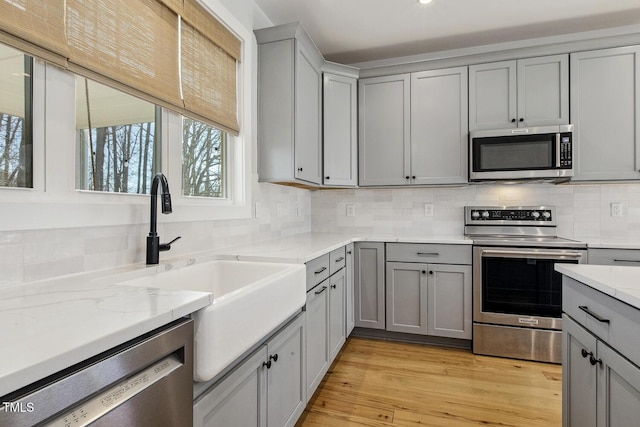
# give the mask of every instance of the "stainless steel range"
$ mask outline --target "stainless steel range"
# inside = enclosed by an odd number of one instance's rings
[[[561,275],[554,271],[554,263],[586,263],[586,243],[556,237],[556,211],[554,207],[545,206],[493,207],[465,207],[465,235],[473,239],[473,353],[557,363],[561,363],[562,295]]]

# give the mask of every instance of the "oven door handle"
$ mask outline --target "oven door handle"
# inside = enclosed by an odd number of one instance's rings
[[[539,251],[531,252],[533,251],[503,250],[496,250],[486,249],[481,252],[483,256],[485,255],[513,257],[517,256],[521,257],[522,256],[532,258],[569,258],[580,259],[582,256],[582,254],[578,252],[563,252],[543,251]]]

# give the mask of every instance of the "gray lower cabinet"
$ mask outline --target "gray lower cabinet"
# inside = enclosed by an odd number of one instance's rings
[[[346,338],[350,335],[355,326],[354,305],[354,259],[355,253],[354,244],[351,243],[346,246],[346,262],[345,260],[346,278],[345,285],[346,289],[345,293],[346,303]]]
[[[588,264],[610,265],[631,266],[640,266],[640,250],[636,249],[619,249],[597,248],[588,248]]]
[[[306,389],[307,399],[311,398],[335,358],[346,341],[346,287],[347,271],[345,267],[348,259],[344,246],[308,262],[307,267],[307,298],[305,311],[306,323],[306,334],[305,338],[306,354]],[[327,276],[323,279],[325,272]]]
[[[570,277],[564,276],[562,300],[563,312],[562,324],[563,332],[563,427],[606,426],[637,426],[640,419],[640,349],[638,345],[640,338],[640,309],[616,299]]]
[[[385,244],[374,242],[357,242],[354,247],[355,251],[354,264],[354,323],[356,327],[360,327],[384,330],[386,326],[385,319]]]
[[[571,54],[570,62],[571,106],[571,121],[574,125],[573,153],[575,175],[571,180],[619,180],[640,179],[640,152],[638,145],[640,141],[640,109],[638,105],[640,98],[640,47],[635,46],[582,52]]]
[[[304,316],[300,315],[287,326],[256,351],[211,389],[194,402],[194,427],[242,426],[273,427],[293,426],[303,411],[306,404],[304,376],[305,368],[304,345]]]
[[[563,318],[563,409],[563,423],[564,427],[615,426],[637,426],[640,419],[640,368],[631,362],[565,314]]]
[[[307,361],[306,374],[306,379],[307,395],[309,399],[312,396],[328,369],[329,365],[329,345],[328,341],[329,307],[329,296],[327,279],[307,292],[306,311],[305,311],[307,327],[306,334],[306,357]]]
[[[470,265],[429,264],[394,262],[386,262],[387,277],[386,288],[386,306],[387,330],[391,331],[463,339],[471,339],[472,325],[471,276],[472,270]]]
[[[346,341],[346,312],[345,308],[346,288],[346,270],[343,268],[329,278],[329,329],[329,359],[330,363],[333,361]]]

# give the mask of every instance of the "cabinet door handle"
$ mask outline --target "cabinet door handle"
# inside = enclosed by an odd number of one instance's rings
[[[272,364],[271,360],[267,360],[269,361],[263,362],[262,366],[265,367],[265,365],[267,369],[271,369],[270,368]]]
[[[427,253],[421,252],[417,252],[417,256],[424,257],[435,257],[439,256],[439,253],[433,252]]]
[[[327,269],[326,267],[322,267],[322,268],[314,272],[315,275],[320,274],[326,270]]]
[[[512,123],[515,123],[516,121],[515,117],[514,119],[513,117],[511,120]]]
[[[277,362],[278,360],[278,354],[276,354],[269,356],[269,359],[274,361],[272,362]]]
[[[578,308],[586,313],[598,321],[602,323],[610,323],[610,320],[604,318],[593,312],[586,306],[579,306]]]
[[[332,284],[331,287],[332,289],[336,289],[337,285],[336,284]]]
[[[352,251],[347,251],[346,253],[349,255],[353,254],[352,253]]]
[[[324,286],[320,289],[321,290],[315,291],[315,295],[318,295],[324,292],[327,288],[328,287]]]
[[[597,364],[603,365],[602,364],[602,360],[600,359],[595,359],[595,357],[591,354],[589,357],[589,361],[592,366],[594,366]]]
[[[591,352],[587,352],[586,348],[581,350],[581,356],[584,358],[588,358],[586,357],[591,356],[594,354]]]
[[[341,258],[338,258],[334,261],[337,263],[338,263],[344,260],[344,257],[339,257]]]

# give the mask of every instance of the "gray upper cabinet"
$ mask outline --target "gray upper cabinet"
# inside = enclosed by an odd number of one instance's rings
[[[467,183],[468,81],[466,66],[457,68],[361,79],[359,85],[359,186],[451,184]]]
[[[338,68],[338,72],[343,68],[352,75],[344,75],[333,72],[324,72],[323,79],[323,161],[323,182],[325,186],[344,186],[355,187],[357,183],[357,90],[357,70],[344,67],[340,68],[336,65],[331,68]]]
[[[575,175],[572,180],[627,180],[640,178],[640,151],[638,145],[640,138],[640,110],[637,103],[640,98],[640,64],[639,59],[640,47],[625,47],[619,48],[583,52],[571,54],[571,120],[575,126],[574,133],[574,163]]]
[[[359,144],[359,186],[394,185],[405,185],[410,183],[410,75],[406,74],[363,79],[359,80]]]
[[[567,54],[475,65],[469,66],[469,131],[564,124],[569,123],[569,71]]]
[[[322,184],[322,159],[321,126],[322,84],[321,67],[324,60],[312,41],[299,24],[295,23],[254,31],[259,45],[258,74],[258,173],[260,181],[307,184]]]
[[[428,71],[411,74],[411,157],[410,172],[412,184],[447,184],[467,182],[468,112],[468,73],[467,66],[442,70]]]

